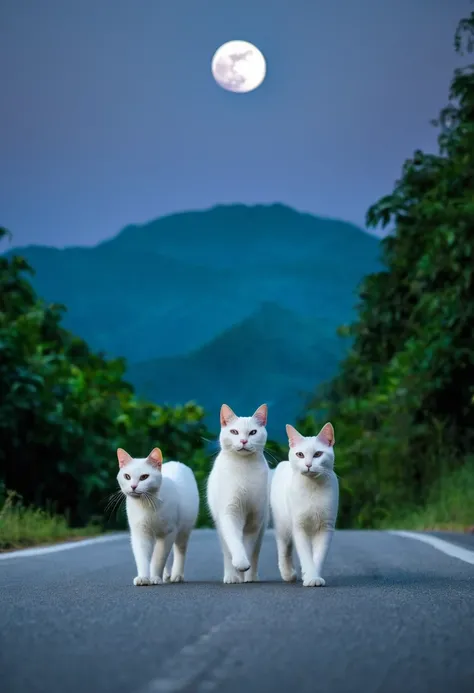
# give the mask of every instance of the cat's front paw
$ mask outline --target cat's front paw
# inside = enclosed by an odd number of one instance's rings
[[[171,577],[170,573],[165,570],[163,574],[163,581],[164,583],[168,583],[171,581]]]
[[[250,569],[250,563],[246,557],[241,557],[232,560],[232,564],[234,568],[240,572],[245,572]]]
[[[243,582],[243,581],[241,576],[235,573],[227,573],[224,575],[223,582],[225,584],[239,584]]]
[[[249,571],[245,574],[244,579],[245,584],[246,583],[253,582],[258,582],[259,578],[258,574],[253,572],[254,571]]]
[[[172,583],[179,583],[184,582],[184,575],[182,574],[176,573],[178,574],[171,574],[170,579],[169,581]]]
[[[149,586],[151,583],[149,578],[144,576],[136,576],[133,581],[134,586]]]
[[[150,584],[153,585],[158,585],[163,583],[163,579],[158,576],[154,576],[150,578]]]
[[[304,577],[303,582],[303,586],[308,587],[321,586],[325,586],[325,581],[322,577],[318,576],[312,576],[308,577]]]
[[[295,570],[289,571],[285,571],[281,570],[280,572],[283,581],[292,583],[296,581],[297,579],[297,574]]]

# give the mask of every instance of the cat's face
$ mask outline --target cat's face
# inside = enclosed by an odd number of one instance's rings
[[[308,477],[315,477],[320,476],[333,469],[335,456],[333,447],[335,443],[334,429],[330,423],[326,423],[317,436],[307,437],[303,436],[291,425],[286,426],[290,449],[289,452],[289,460],[294,470]]]
[[[227,451],[236,453],[242,456],[247,456],[259,451],[263,451],[267,440],[267,432],[265,427],[267,420],[267,405],[261,405],[251,417],[238,417],[227,404],[223,404],[220,411],[221,430],[219,440],[222,449]]]
[[[155,447],[147,458],[132,458],[124,449],[118,448],[117,453],[119,465],[119,471],[117,475],[117,479],[121,489],[124,494],[130,497],[137,498],[147,494],[154,494],[160,489],[162,477],[161,473],[162,461],[162,455],[160,449]]]

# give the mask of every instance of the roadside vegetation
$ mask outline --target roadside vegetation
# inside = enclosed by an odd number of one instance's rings
[[[145,455],[159,443],[166,459],[185,459],[192,466],[201,485],[208,472],[210,457],[205,447],[208,434],[203,422],[204,410],[192,402],[178,407],[161,406],[136,398],[132,386],[124,380],[125,362],[93,352],[84,341],[67,330],[61,324],[64,307],[45,303],[35,292],[28,277],[33,271],[21,256],[0,256],[0,496],[12,491],[21,496],[24,507],[12,501],[16,496],[9,494],[0,523],[3,543],[46,540],[49,533],[52,540],[71,534],[68,525],[78,534],[88,533],[101,525],[104,530],[125,526],[124,512],[105,512],[109,496],[116,488],[117,461],[116,449],[121,446],[137,456]],[[19,524],[25,525],[23,538],[19,538]],[[30,508],[48,509],[52,507],[55,514]],[[0,239],[8,234],[5,229],[0,229]]]
[[[390,227],[391,233],[381,242],[384,270],[366,277],[359,289],[358,320],[340,330],[351,339],[351,349],[336,378],[316,394],[311,403],[311,410],[300,424],[304,432],[315,430],[326,417],[335,423],[338,469],[342,482],[340,527],[374,527],[399,525],[424,527],[474,524],[472,466],[468,457],[474,448],[474,140],[474,64],[456,71],[450,86],[449,102],[434,123],[439,131],[437,155],[416,151],[404,164],[394,190],[369,209],[366,220],[369,227]],[[464,56],[474,49],[474,13],[459,23],[455,38],[455,51]]]
[[[426,530],[455,531],[466,531],[474,532],[474,459],[470,457],[463,461],[460,466],[452,471],[441,476],[428,490],[426,499],[410,508],[401,509],[398,514],[395,510],[391,516],[379,525],[385,529]]]
[[[0,552],[32,546],[51,544],[56,542],[79,539],[96,535],[101,532],[101,526],[92,524],[79,529],[72,529],[69,525],[66,515],[58,515],[51,511],[37,508],[25,507],[15,492],[9,492],[0,502]]]

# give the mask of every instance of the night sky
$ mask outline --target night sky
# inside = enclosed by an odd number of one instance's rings
[[[12,230],[15,245],[34,243],[57,245],[90,245],[117,233],[125,224],[142,222],[172,212],[234,202],[283,202],[302,210],[363,224],[366,207],[391,190],[405,158],[416,148],[435,149],[437,132],[428,123],[446,102],[450,77],[459,62],[453,50],[453,36],[458,20],[471,10],[467,0],[170,0],[0,0],[0,224]],[[256,43],[267,59],[267,78],[262,87],[249,94],[233,94],[217,87],[210,74],[210,61],[218,45],[236,37]]]

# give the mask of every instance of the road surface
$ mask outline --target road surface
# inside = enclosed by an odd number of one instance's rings
[[[132,585],[135,569],[126,535],[45,554],[14,556],[0,560],[0,689],[6,693],[266,693],[465,693],[474,691],[474,537],[450,535],[448,545],[456,555],[449,555],[430,545],[408,537],[382,532],[341,531],[336,534],[325,570],[326,588],[303,588],[301,584],[282,584],[277,571],[273,533],[266,535],[261,558],[261,584],[223,585],[221,560],[215,533],[211,530],[195,531],[188,556],[187,583],[139,588]]]

